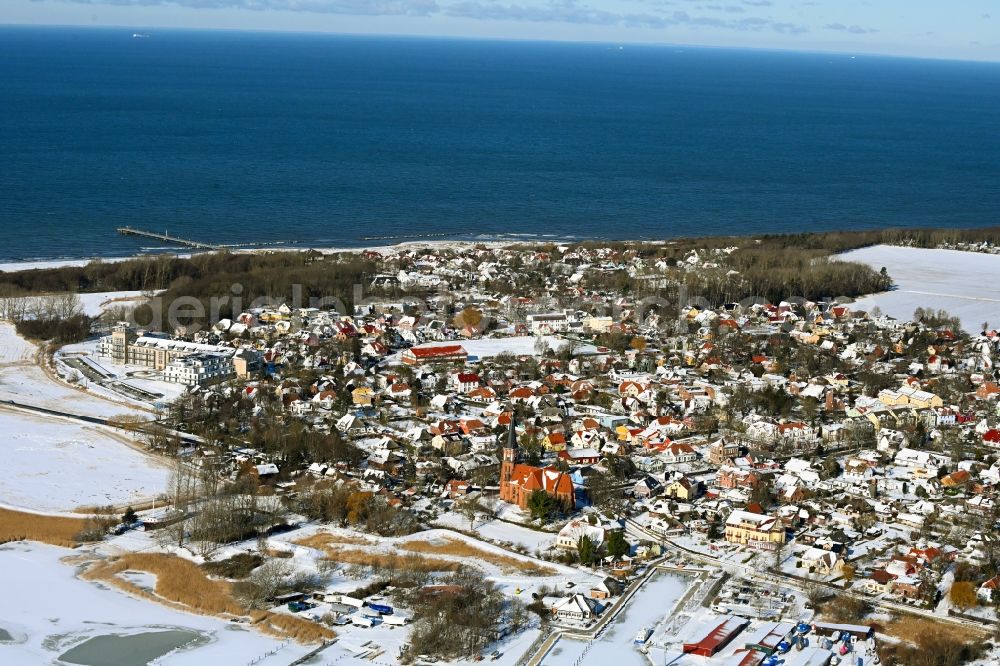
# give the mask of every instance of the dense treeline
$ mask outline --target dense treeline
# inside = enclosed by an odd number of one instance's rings
[[[137,318],[141,323],[143,315],[156,314],[155,321],[166,321],[171,304],[183,297],[193,298],[200,302],[206,313],[213,314],[212,299],[223,299],[217,313],[221,317],[232,317],[255,302],[269,301],[275,304],[284,302],[306,308],[316,299],[323,299],[329,308],[337,298],[347,308],[351,307],[355,286],[360,285],[366,287],[376,269],[375,264],[357,255],[342,255],[334,259],[316,259],[305,253],[278,253],[266,255],[241,255],[235,260],[230,260],[210,271],[204,271],[194,276],[188,275],[175,279],[155,303],[160,312],[137,312]],[[196,316],[188,322],[182,317],[180,323],[201,323]]]
[[[349,308],[355,293],[355,285],[367,285],[376,265],[358,255],[346,254],[325,256],[310,252],[275,252],[262,254],[241,254],[219,253],[196,255],[190,258],[162,257],[137,259],[114,263],[93,262],[87,266],[29,270],[0,274],[0,294],[5,301],[16,302],[15,296],[40,293],[136,290],[164,290],[156,300],[137,309],[135,316],[137,323],[164,331],[174,324],[210,325],[214,319],[233,316],[253,304],[261,305],[287,303],[304,307],[317,299],[326,299],[327,308],[338,300]],[[54,319],[46,325],[34,324],[39,333],[63,328]],[[171,319],[171,307],[186,302],[185,309],[176,311]],[[200,305],[201,311],[187,309],[196,303]]]
[[[338,299],[349,307],[357,284],[365,285],[378,268],[375,263],[357,254],[324,255],[313,251],[279,251],[264,253],[240,254],[225,252],[199,254],[185,259],[167,255],[114,262],[95,261],[85,265],[0,273],[0,297],[42,293],[135,290],[166,290],[152,312],[148,305],[136,318],[161,328],[166,326],[169,305],[181,297],[193,297],[207,313],[230,318],[238,305],[244,308],[259,298],[289,303],[297,296],[300,305],[307,306],[311,299]],[[662,259],[674,265],[693,251],[739,246],[736,251],[717,257],[725,269],[690,271],[686,279],[688,295],[717,303],[758,297],[773,302],[792,297],[815,299],[842,296],[850,297],[887,289],[889,277],[862,265],[828,260],[831,254],[880,243],[933,247],[943,244],[986,242],[1000,245],[1000,227],[973,229],[903,229],[733,237],[680,238],[664,243],[599,242],[599,246],[629,251],[654,260]],[[649,288],[621,273],[609,275],[607,287],[642,295]],[[543,276],[538,272],[528,272],[541,287]],[[530,276],[518,289],[535,287]],[[177,323],[205,323],[198,317]],[[514,285],[489,285],[501,291]],[[220,299],[219,307],[213,312],[212,299]],[[583,242],[575,247],[597,246],[594,242]],[[294,285],[302,286],[298,296],[293,290]]]
[[[294,296],[293,285],[302,285],[303,307],[312,298],[335,297],[350,304],[355,284],[365,284],[363,278],[372,274],[375,268],[373,263],[356,254],[322,255],[315,252],[280,252],[245,254],[221,253],[200,254],[187,258],[164,256],[132,259],[120,262],[92,262],[84,266],[71,266],[0,273],[0,296],[60,292],[95,292],[129,290],[167,290],[161,300],[163,311],[158,314],[164,319],[169,302],[181,296],[190,296],[202,302],[208,312],[211,297],[230,296],[230,303],[222,305],[221,316],[232,316],[232,299],[237,296],[244,305],[264,297],[289,302]]]
[[[311,519],[327,523],[333,523],[343,527],[354,526],[382,536],[399,536],[411,534],[420,530],[421,526],[419,521],[408,509],[391,505],[384,496],[368,492],[363,492],[347,484],[324,485],[301,495],[298,510]]]
[[[72,344],[85,340],[90,334],[92,319],[85,315],[75,315],[65,319],[24,319],[16,321],[16,329],[18,334],[30,340],[43,341],[51,340],[60,345]]]
[[[86,339],[90,332],[93,319],[84,314],[79,297],[73,293],[37,296],[0,296],[0,320],[14,323],[18,333],[24,337],[37,341],[46,341],[51,340],[60,345],[76,343]]]
[[[149,290],[166,288],[175,279],[183,275],[192,275],[205,268],[201,262],[203,257],[217,257],[221,259],[235,255],[222,254],[218,255],[200,255],[187,259],[164,255],[155,257],[131,259],[119,262],[94,261],[84,266],[70,266],[42,269],[32,269],[0,273],[0,293],[7,295],[15,294],[61,292],[67,291],[80,292],[92,292],[130,290]]]
[[[409,648],[402,658],[403,663],[411,663],[418,655],[426,654],[449,660],[470,656],[480,652],[495,640],[499,622],[504,617],[507,604],[499,588],[476,571],[464,568],[441,580],[445,593],[423,595],[415,605],[414,627],[409,638]]]
[[[335,430],[327,434],[309,429],[299,420],[285,421],[281,403],[274,392],[263,391],[258,402],[245,400],[221,401],[202,393],[183,395],[171,403],[166,423],[185,432],[194,432],[212,442],[245,443],[266,454],[283,468],[288,467],[297,468],[314,461],[342,462],[352,468],[360,464],[366,455],[358,447]],[[161,447],[168,448],[173,444],[169,439],[156,443]],[[263,411],[258,415],[253,414],[258,407]]]
[[[790,234],[768,234],[757,236],[723,236],[683,237],[669,240],[662,244],[596,241],[583,241],[572,246],[594,248],[605,247],[636,250],[643,256],[667,257],[695,249],[711,249],[746,245],[748,239],[752,238],[759,249],[781,250],[791,248],[806,250],[819,250],[823,255],[879,244],[907,245],[917,247],[931,248],[944,244],[973,243],[986,243],[1000,245],[1000,225],[980,228],[948,229],[942,228],[900,228],[835,232],[817,232]]]
[[[838,261],[815,256],[813,251],[799,249],[769,250],[755,249],[733,253],[729,267],[738,273],[715,271],[689,272],[685,278],[689,297],[702,297],[712,303],[758,298],[775,303],[792,298],[815,300],[842,297],[852,297],[888,290],[892,281],[888,274],[859,263]]]

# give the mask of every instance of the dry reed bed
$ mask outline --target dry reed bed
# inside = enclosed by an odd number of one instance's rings
[[[373,545],[375,542],[363,536],[357,535],[343,535],[326,532],[318,532],[313,535],[296,540],[292,543],[320,550],[335,544],[364,545]]]
[[[460,539],[444,537],[433,542],[413,540],[398,546],[411,554],[405,555],[342,547],[344,545],[374,545],[374,541],[361,536],[332,534],[325,532],[320,532],[295,541],[294,543],[319,550],[325,553],[329,560],[347,564],[360,564],[392,569],[399,568],[410,568],[431,573],[457,570],[462,563],[441,556],[484,561],[500,568],[504,573],[537,576],[555,575],[558,571],[533,561],[478,548]]]
[[[230,582],[210,579],[195,563],[170,554],[152,553],[129,553],[121,556],[94,563],[81,574],[84,579],[106,582],[132,595],[154,601],[178,610],[225,618],[248,616],[263,633],[282,638],[290,638],[306,644],[330,639],[336,635],[329,628],[294,616],[245,608],[235,599]],[[119,576],[126,571],[142,571],[156,576],[156,584],[153,593]]]
[[[403,569],[430,573],[456,571],[461,567],[460,563],[440,558],[425,557],[414,553],[403,555],[343,547],[339,544],[352,544],[359,543],[354,539],[360,539],[371,546],[372,542],[361,537],[344,536],[321,532],[294,542],[323,552],[328,560],[344,564],[354,564],[387,569]]]
[[[127,503],[114,506],[115,512],[120,514],[130,507],[136,512],[154,509],[158,506],[163,507],[168,503],[163,499],[149,499],[141,502]],[[100,513],[106,506],[88,505],[83,505],[73,509],[72,512],[76,514],[83,514],[87,515]]]
[[[0,543],[21,540],[30,540],[63,547],[74,547],[80,543],[76,536],[86,527],[86,520],[82,518],[43,515],[0,508]]]
[[[912,615],[899,615],[883,626],[883,633],[902,641],[918,646],[922,636],[936,636],[951,639],[959,643],[970,643],[984,640],[987,634],[983,631],[974,628],[951,623],[937,622],[933,620]]]
[[[497,566],[506,574],[523,574],[531,576],[546,576],[555,575],[557,571],[547,566],[532,561],[479,548],[459,539],[446,537],[433,541],[420,541],[416,540],[407,542],[400,547],[406,550],[423,554],[440,555],[481,560]]]

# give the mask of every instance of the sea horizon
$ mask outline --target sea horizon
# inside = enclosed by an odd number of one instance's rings
[[[598,45],[648,48],[683,49],[761,53],[856,57],[995,65],[1000,66],[1000,59],[901,54],[854,50],[794,48],[730,45],[660,41],[622,41],[599,39],[560,38],[556,36],[546,38],[479,35],[423,34],[395,32],[346,32],[315,30],[273,29],[211,27],[207,28],[182,26],[131,24],[99,25],[24,23],[0,23],[0,29],[53,30],[122,31],[151,38],[156,33],[178,32],[288,36],[434,41],[480,42],[489,43],[580,45]]]
[[[350,248],[420,240],[591,239],[621,240],[914,227],[973,227],[997,225],[1000,190],[1000,68],[989,62],[669,45],[560,42],[149,28],[150,39],[132,39],[132,28],[5,26],[0,51],[0,73],[9,84],[0,99],[0,164],[8,176],[0,185],[0,226],[18,231],[0,251],[2,261],[119,257],[178,249],[116,235],[117,226],[164,232],[212,244]]]

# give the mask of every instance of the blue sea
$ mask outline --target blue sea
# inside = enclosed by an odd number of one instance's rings
[[[22,259],[125,255],[158,250],[157,243],[115,234],[124,224],[214,243],[292,243],[298,246],[360,246],[422,238],[665,238],[688,235],[859,229],[896,226],[968,226],[1000,224],[1000,65],[860,56],[643,46],[147,30],[149,38],[133,38],[131,29],[0,28],[0,259]]]

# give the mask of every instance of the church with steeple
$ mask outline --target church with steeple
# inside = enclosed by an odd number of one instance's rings
[[[575,497],[573,485],[569,475],[552,466],[542,468],[518,463],[519,447],[517,443],[516,418],[512,415],[508,433],[506,446],[503,448],[499,483],[501,500],[518,506],[523,509],[527,509],[529,496],[540,489],[556,499],[564,512],[571,512],[575,507]]]

